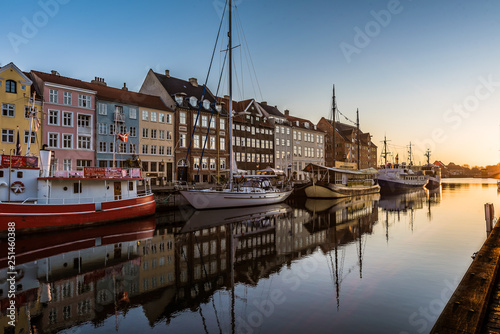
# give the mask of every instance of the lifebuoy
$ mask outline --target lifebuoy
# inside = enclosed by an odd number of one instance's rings
[[[16,194],[23,193],[25,190],[25,185],[20,181],[16,181],[12,183],[10,189],[11,187],[12,192],[14,192]]]

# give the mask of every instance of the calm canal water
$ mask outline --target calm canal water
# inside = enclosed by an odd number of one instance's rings
[[[159,214],[156,218],[84,230],[17,239],[18,289],[16,299],[18,326],[24,328],[24,333],[106,333],[114,331],[125,333],[389,333],[428,333],[471,262],[471,255],[480,249],[486,237],[483,204],[489,202],[498,203],[496,180],[478,179],[447,179],[439,192],[420,191],[396,196],[374,195],[339,201],[293,199],[286,204],[251,208],[197,212],[191,209]],[[3,314],[8,306],[5,256],[3,248],[0,257],[0,301]],[[0,331],[6,327],[8,318],[1,316]]]

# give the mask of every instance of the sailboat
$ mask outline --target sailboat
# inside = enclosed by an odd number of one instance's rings
[[[197,209],[207,209],[251,206],[273,204],[285,201],[291,193],[292,189],[284,186],[278,187],[274,186],[269,178],[262,175],[246,175],[245,180],[235,187],[233,182],[234,174],[234,156],[232,143],[233,119],[232,73],[232,0],[229,1],[228,53],[229,57],[228,61],[229,105],[229,111],[228,115],[229,121],[229,157],[229,187],[225,189],[205,189],[199,190],[195,189],[181,190],[181,193],[191,205]]]
[[[328,167],[315,164],[310,164],[305,167],[303,171],[310,172],[312,183],[305,187],[306,196],[312,198],[338,198],[361,195],[371,194],[380,192],[380,187],[375,180],[375,176],[377,172],[374,168],[359,170],[359,138],[358,139],[358,169],[351,169],[335,167],[335,136],[336,128],[335,119],[336,113],[335,90],[335,86],[333,86],[332,115],[332,119],[331,123],[333,128],[333,167]],[[357,117],[357,136],[359,137],[359,117]]]

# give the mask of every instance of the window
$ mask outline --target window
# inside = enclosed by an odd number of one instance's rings
[[[100,142],[99,143],[99,152],[105,153],[107,150],[106,151],[107,145],[106,145],[107,143],[102,141]]]
[[[179,124],[186,124],[186,113],[184,112],[180,112],[179,115]]]
[[[221,118],[220,121],[220,126],[219,124],[220,130],[225,130],[225,119]]]
[[[236,152],[236,161],[238,162],[242,161],[240,160],[241,158],[241,153],[240,152]]]
[[[79,94],[79,101],[78,106],[84,108],[90,108],[91,106],[91,97],[87,95],[85,95]]]
[[[219,145],[219,149],[224,151],[225,149],[226,151],[225,137],[220,137],[219,140],[220,138],[219,143],[220,141]]]
[[[90,136],[80,136],[82,135],[78,136],[78,148],[81,149],[91,149],[91,140]]]
[[[130,109],[129,112],[129,118],[132,119],[137,119],[137,110],[135,109]]]
[[[211,129],[215,129],[216,127],[215,120],[216,119],[212,116],[210,120],[210,127]]]
[[[155,145],[151,145],[151,149],[150,154],[155,155],[157,154],[157,146]]]
[[[166,123],[168,124],[172,124],[172,115],[170,114],[166,114]]]
[[[151,139],[157,139],[157,130],[155,129],[151,129]]]
[[[15,93],[17,92],[16,83],[15,81],[11,80],[7,80],[6,83],[6,92],[11,93]]]
[[[166,139],[168,140],[172,140],[172,133],[171,131],[167,131],[166,134]]]
[[[136,131],[136,127],[133,127],[131,126],[129,131],[129,135],[132,137],[136,137],[137,136]]]
[[[130,143],[129,146],[129,152],[133,154],[137,153],[136,152],[136,144],[134,143]]]
[[[64,92],[63,95],[63,103],[66,105],[71,105],[72,103],[72,93],[70,92]]]
[[[143,143],[142,148],[142,154],[148,154],[148,145],[144,145]]]
[[[216,148],[216,138],[214,136],[210,136],[210,144],[209,148],[213,150],[217,149]]]
[[[149,129],[147,128],[143,128],[143,131],[142,138],[149,138]]]
[[[210,158],[210,166],[209,166],[211,170],[215,170],[216,168],[216,159],[214,158]]]
[[[148,121],[149,119],[149,112],[147,110],[143,110],[142,113],[142,120],[144,121]]]
[[[166,149],[166,155],[168,156],[172,156],[172,148],[171,146],[167,146]]]
[[[71,171],[72,169],[72,160],[70,159],[63,159],[63,170],[67,171]]]
[[[165,155],[165,147],[163,146],[159,146],[158,149],[158,155]]]
[[[120,142],[118,148],[118,152],[121,153],[127,153],[126,150],[126,143],[122,142]]]
[[[277,147],[280,143],[280,142],[279,138],[276,138],[276,145]]]
[[[14,130],[12,129],[2,129],[2,142],[9,143],[14,143]]]
[[[103,103],[98,103],[98,111],[99,115],[107,115],[107,105]]]
[[[193,147],[196,148],[200,148],[200,139],[199,135],[194,135],[193,138]]]
[[[28,131],[24,131],[24,143],[27,144],[30,139],[30,132]],[[36,133],[33,131],[31,131],[31,144],[35,144],[36,142]]]
[[[186,133],[180,133],[179,144],[180,147],[184,147],[185,149],[186,145],[186,135],[187,137]]]
[[[61,147],[68,149],[72,149],[73,147],[73,146],[72,142],[73,136],[72,134],[64,134],[62,135],[63,139],[63,146]]]
[[[109,144],[109,151],[110,153],[114,152],[114,144],[115,143],[111,142]]]
[[[49,110],[49,115],[48,124],[51,125],[59,125],[59,111],[55,110]]]
[[[150,117],[151,122],[156,122],[157,120],[157,113],[152,111],[151,110]]]
[[[73,126],[72,119],[73,114],[72,112],[68,112],[64,111],[62,114],[63,126],[71,127]]]
[[[109,127],[109,134],[111,135],[115,134],[115,128],[114,124],[110,124]]]
[[[208,158],[204,157],[203,159],[202,157],[202,169],[208,169]]]
[[[158,122],[163,123],[165,123],[165,114],[163,113],[158,113]]]
[[[158,133],[158,137],[160,140],[164,140],[165,138],[165,130],[159,130]]]
[[[194,169],[198,169],[200,166],[200,158],[198,157],[194,157],[193,160],[193,167]]]
[[[25,106],[25,116],[23,116],[27,119],[33,116],[34,118],[37,112],[37,108],[35,106],[34,110],[32,107],[29,107]]]
[[[208,125],[208,117],[206,115],[202,115],[202,119],[201,126],[203,127],[207,127]]]
[[[98,134],[102,135],[106,135],[107,133],[107,124],[103,123],[98,123]]]
[[[220,161],[220,169],[226,169],[226,160],[225,158],[221,158]]]
[[[49,133],[48,136],[48,146],[54,148],[58,148],[59,146],[59,133]]]
[[[49,92],[49,102],[57,104],[58,102],[58,91],[56,90],[50,89]]]
[[[77,182],[78,183],[74,183],[74,193],[81,193],[82,191],[82,187],[81,183]]]
[[[13,117],[15,116],[15,105],[11,104],[2,103],[2,116]]]

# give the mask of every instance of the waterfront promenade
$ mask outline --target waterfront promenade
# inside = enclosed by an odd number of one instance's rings
[[[498,223],[493,229],[484,244],[476,255],[474,260],[459,284],[431,331],[431,333],[500,333],[500,284],[498,274],[498,270],[500,262],[500,226]]]

